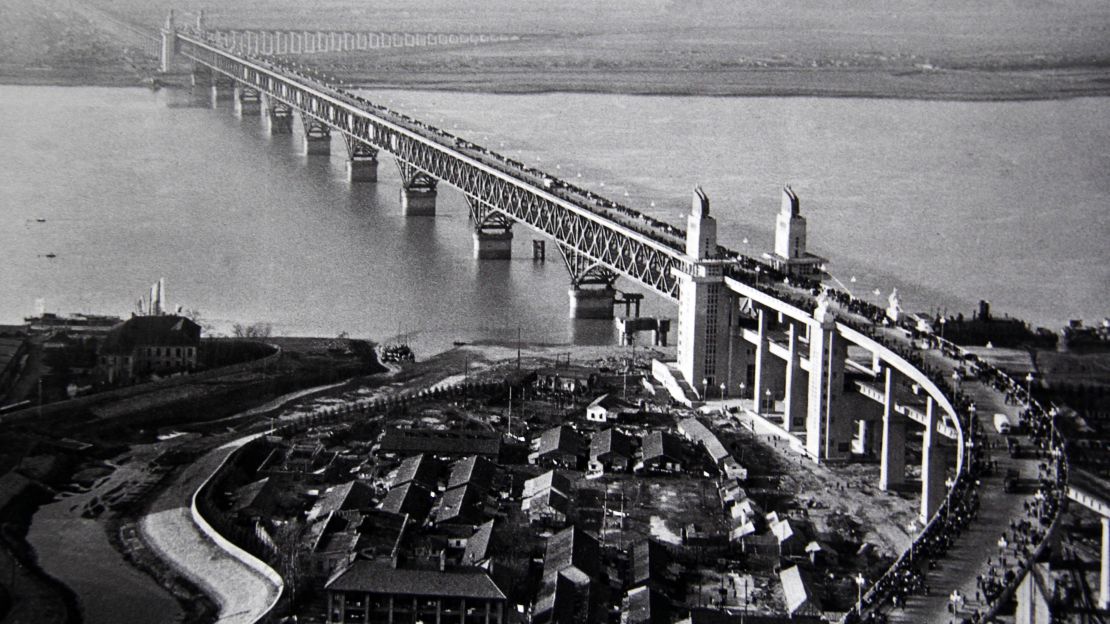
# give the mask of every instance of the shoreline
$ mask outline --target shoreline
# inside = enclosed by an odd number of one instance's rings
[[[349,90],[394,90],[501,95],[603,95],[620,96],[728,98],[797,98],[972,102],[1031,102],[1110,97],[1110,78],[1093,78],[1072,86],[1061,85],[1045,89],[936,89],[917,84],[917,88],[893,89],[877,85],[853,87],[838,79],[837,72],[808,72],[803,75],[797,70],[783,69],[740,74],[743,78],[758,73],[763,77],[778,79],[757,83],[730,84],[678,81],[659,83],[632,82],[638,72],[622,73],[612,76],[587,75],[577,80],[534,81],[525,83],[478,74],[452,74],[401,80],[394,76],[351,76],[343,78]],[[128,74],[96,76],[91,81],[89,74],[69,75],[0,74],[0,87],[189,88],[180,82],[185,73],[155,74],[144,77]],[[873,80],[884,80],[896,75],[885,70],[852,73]],[[972,82],[993,72],[962,72],[959,82]],[[611,79],[625,76],[630,82],[615,82]],[[1047,77],[1065,79],[1067,73]],[[1045,78],[1043,74],[1017,78]]]

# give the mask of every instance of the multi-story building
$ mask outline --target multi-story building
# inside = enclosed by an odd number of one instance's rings
[[[426,569],[409,569],[397,567],[387,560],[358,560],[327,583],[328,624],[360,624],[378,622],[423,622],[427,624],[500,624],[506,621],[506,596],[485,570],[478,568],[464,568],[452,570]]]
[[[173,315],[136,316],[112,328],[107,334],[98,352],[98,372],[102,380],[111,383],[125,383],[137,378],[152,374],[168,374],[196,369],[201,329],[199,325],[187,318]]]

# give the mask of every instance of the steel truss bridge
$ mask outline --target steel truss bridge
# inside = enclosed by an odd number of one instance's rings
[[[270,60],[244,56],[222,48],[197,31],[174,31],[176,53],[242,85],[302,113],[306,127],[322,125],[342,133],[351,153],[382,150],[394,156],[407,185],[419,177],[422,184],[443,182],[463,192],[481,224],[507,219],[525,225],[555,240],[564,256],[574,284],[609,282],[622,275],[671,300],[678,300],[678,280],[673,271],[688,270],[688,260],[683,250],[685,232],[567,183],[463,139]]]

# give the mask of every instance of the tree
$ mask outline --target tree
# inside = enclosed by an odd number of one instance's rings
[[[270,337],[272,333],[272,325],[268,323],[259,322],[246,326],[237,322],[233,326],[233,336],[240,338],[263,338]]]

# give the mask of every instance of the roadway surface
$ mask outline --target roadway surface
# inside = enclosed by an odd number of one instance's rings
[[[889,613],[889,621],[913,624],[950,622],[953,618],[948,609],[950,595],[957,589],[965,599],[961,611],[962,617],[970,617],[975,610],[986,611],[983,599],[976,601],[977,576],[986,574],[989,558],[997,567],[1000,554],[998,540],[1008,530],[1010,519],[1020,519],[1025,516],[1024,503],[1033,498],[1028,492],[1005,493],[1003,483],[1007,469],[1017,469],[1023,481],[1037,479],[1039,459],[1031,458],[1013,459],[1008,455],[1005,438],[993,428],[992,417],[994,413],[1007,413],[1015,423],[1021,406],[1005,405],[1004,396],[988,384],[967,380],[962,383],[962,391],[975,403],[977,414],[986,435],[986,442],[992,446],[986,458],[997,461],[997,468],[992,475],[981,478],[979,515],[960,536],[946,554],[925,576],[930,595],[915,594],[908,598],[904,609],[897,609]],[[948,375],[961,364],[944,356],[938,350],[920,351],[927,365],[945,371]],[[1028,448],[1027,438],[1021,436],[1022,446]],[[1011,565],[1014,558],[1011,551],[1009,558]]]

